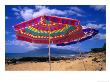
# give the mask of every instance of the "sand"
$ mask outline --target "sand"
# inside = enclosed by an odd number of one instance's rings
[[[101,54],[103,53],[98,53],[98,57],[97,54],[90,54],[86,57],[83,58],[79,57],[77,59],[73,60],[69,60],[63,61],[65,60],[56,61],[52,61],[51,66],[51,70],[54,71],[105,71],[106,69],[106,63],[102,61],[103,59],[104,57],[105,59],[105,55]],[[49,71],[49,63],[47,62],[21,62],[23,63],[15,64],[6,64],[6,71]],[[101,62],[94,62],[91,60],[95,57],[99,59],[97,60]]]

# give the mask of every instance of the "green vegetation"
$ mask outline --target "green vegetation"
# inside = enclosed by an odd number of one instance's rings
[[[49,61],[48,57],[23,57],[19,59],[13,59],[15,58],[11,59],[7,59],[5,60],[6,62],[4,63],[10,64],[14,64],[22,62],[31,62],[29,61],[34,62],[48,62]],[[72,58],[59,57],[51,57],[51,61],[55,61],[66,60],[70,60]]]
[[[95,53],[100,52],[106,52],[106,44],[104,44],[102,48],[93,48],[92,47],[91,52]]]

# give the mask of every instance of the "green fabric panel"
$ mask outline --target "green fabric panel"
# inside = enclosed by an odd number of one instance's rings
[[[50,36],[54,36],[54,33],[53,33],[51,34],[50,35]]]
[[[50,22],[46,20],[45,19],[46,24],[50,24]]]
[[[70,30],[73,30],[75,28],[71,27],[70,26]]]
[[[35,36],[39,34],[37,32],[33,33],[35,34]]]
[[[27,28],[25,28],[25,31],[28,33],[31,31]]]
[[[71,26],[67,29],[66,27],[61,33],[61,30],[59,30],[51,34],[51,36],[56,36],[60,34],[64,35],[65,34],[69,31],[75,29],[75,27]]]
[[[50,33],[45,33],[45,36],[48,36],[49,34]]]
[[[51,38],[53,36],[61,35],[60,34],[64,35],[66,33],[71,30],[74,30],[76,28],[72,26],[69,26],[69,28],[65,28],[61,33],[61,30],[55,31],[54,33],[50,34]],[[27,33],[31,33],[31,34],[35,35],[39,36],[37,35],[42,36],[48,36],[49,34],[48,33],[39,31],[35,32],[27,28],[25,28],[25,30]],[[49,24],[48,20],[47,23]]]
[[[27,28],[25,28],[25,31],[28,33],[32,33],[30,34],[37,36],[35,35],[39,36],[37,35],[42,36],[48,36],[48,33],[43,32],[39,31],[37,31],[35,32]]]
[[[34,35],[34,32],[32,31],[29,32],[33,35]]]
[[[71,26],[70,27],[71,30],[75,29],[75,27]]]

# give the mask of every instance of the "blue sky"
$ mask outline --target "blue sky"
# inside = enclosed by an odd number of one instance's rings
[[[87,27],[91,27],[89,26],[96,28],[98,31],[99,29],[99,34],[98,34],[93,38],[89,40],[82,42],[78,44],[74,44],[66,46],[60,47],[55,46],[57,45],[51,44],[52,49],[53,48],[68,49],[77,50],[78,48],[78,46],[81,50],[82,51],[88,51],[92,48],[97,48],[102,47],[105,42],[106,44],[106,7],[103,5],[45,5],[41,6],[37,5],[6,5],[5,8],[5,44],[6,52],[11,53],[21,53],[29,51],[36,49],[42,48],[46,48],[48,47],[47,45],[37,44],[30,43],[22,41],[16,40],[16,38],[14,30],[12,26],[19,23],[33,18],[36,17],[43,15],[51,15],[63,17],[66,17],[80,20],[80,22],[84,29],[85,25]]]

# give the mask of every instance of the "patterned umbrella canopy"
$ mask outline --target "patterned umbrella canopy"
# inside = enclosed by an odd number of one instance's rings
[[[63,46],[67,45],[76,44],[76,43],[84,41],[91,38],[97,34],[98,34],[98,30],[96,30],[92,28],[88,28],[86,29],[82,29],[84,33],[84,36],[78,39],[76,39],[70,42],[66,43],[57,44],[57,46]]]
[[[39,17],[23,22],[14,26],[16,33],[17,39],[20,40],[26,41],[28,42],[37,43],[48,44],[49,42],[49,34],[50,36],[50,43],[57,44],[66,44],[77,41],[81,40],[87,37],[85,37],[85,36],[96,33],[96,30],[94,29],[84,29],[83,31],[81,24],[80,26],[80,22],[77,20],[76,19],[64,18],[53,16],[39,16]]]
[[[78,43],[76,42],[81,42],[85,40],[89,39],[94,36],[98,33],[98,31],[92,28],[90,28],[82,29],[82,26],[80,25],[80,21],[75,19],[61,17],[53,16],[39,16],[39,17],[23,22],[16,25],[14,27],[16,34],[17,39],[20,40],[21,40],[33,43],[49,44],[53,43],[51,44],[57,44],[57,46],[63,46]],[[49,49],[49,54],[50,52],[50,47]]]

